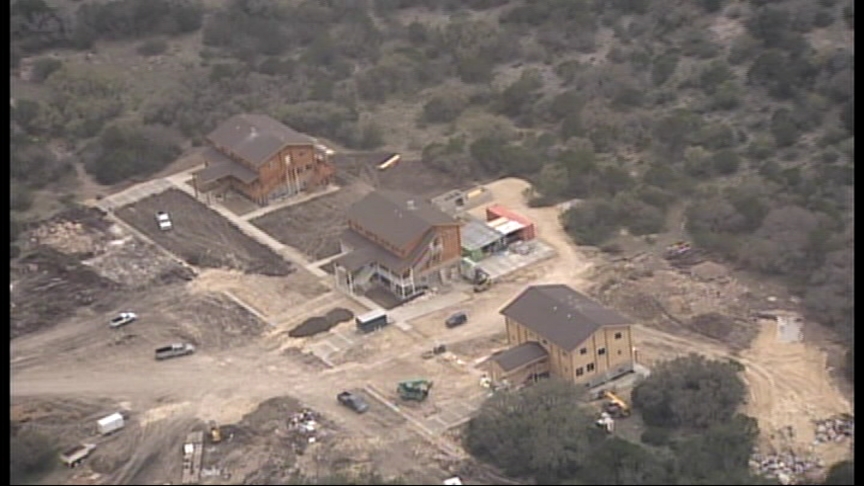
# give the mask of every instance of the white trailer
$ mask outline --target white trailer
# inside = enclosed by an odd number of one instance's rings
[[[97,421],[97,427],[99,434],[104,435],[110,434],[124,427],[125,423],[123,416],[119,413],[114,413]]]

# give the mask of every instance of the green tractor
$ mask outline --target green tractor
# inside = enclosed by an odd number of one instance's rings
[[[397,391],[401,399],[406,400],[411,400],[421,402],[426,399],[433,384],[433,382],[425,379],[417,379],[415,380],[408,380],[400,382],[397,387]]]

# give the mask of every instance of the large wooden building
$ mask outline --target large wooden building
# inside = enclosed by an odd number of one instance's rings
[[[492,357],[487,364],[492,382],[520,385],[530,380],[551,375],[591,387],[601,384],[633,370],[635,361],[630,320],[565,285],[537,285],[529,287],[501,310],[505,322],[508,342],[511,348]]]
[[[387,191],[380,190],[371,193],[348,209],[348,229],[343,232],[340,239],[342,250],[345,254],[334,261],[334,272],[337,285],[352,292],[361,292],[373,284],[381,284],[388,288],[400,299],[410,298],[425,289],[443,282],[459,278],[459,268],[461,257],[461,223],[453,217],[444,213],[426,201],[399,191]]]
[[[196,189],[202,192],[233,190],[239,192],[258,204],[263,205],[274,199],[325,186],[331,182],[335,171],[329,160],[330,151],[311,138],[292,129],[265,115],[243,114],[231,117],[220,125],[206,137],[208,146],[200,153],[206,166],[195,174]]]

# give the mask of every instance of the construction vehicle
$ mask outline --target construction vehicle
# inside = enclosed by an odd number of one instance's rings
[[[415,379],[413,380],[408,380],[398,383],[397,392],[402,400],[411,400],[421,402],[427,398],[434,382],[424,379]]]
[[[442,354],[446,352],[446,345],[442,344],[438,344],[429,351],[424,352],[421,356],[424,359],[430,359],[437,355]]]
[[[210,439],[211,443],[218,443],[222,441],[222,437],[221,428],[217,425],[215,421],[210,421],[209,423]]]
[[[475,274],[473,292],[478,293],[483,292],[487,290],[491,287],[492,281],[489,275],[485,272],[479,269],[476,269]]]
[[[631,412],[629,405],[623,400],[612,392],[613,391],[605,390],[602,393],[602,397],[608,401],[604,404],[604,411],[614,418],[625,418],[630,416]]]

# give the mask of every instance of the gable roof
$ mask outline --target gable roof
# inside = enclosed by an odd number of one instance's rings
[[[603,326],[631,324],[631,321],[618,313],[601,305],[595,301],[565,285],[556,284],[530,286],[500,311],[505,316],[514,320],[568,352],[572,351]]]
[[[291,145],[299,145],[314,144],[313,139],[288,127],[266,115],[246,114],[240,114],[232,117],[225,121],[209,134],[206,138],[213,144],[226,148],[245,160],[260,166],[285,147]]]
[[[490,358],[497,363],[502,370],[506,373],[536,362],[548,357],[548,352],[539,343],[528,341],[504,351]]]
[[[409,244],[417,240],[433,226],[459,223],[456,219],[439,210],[427,201],[400,191],[391,191],[379,190],[369,194],[348,209],[348,219],[394,246],[398,248],[404,248]]]

